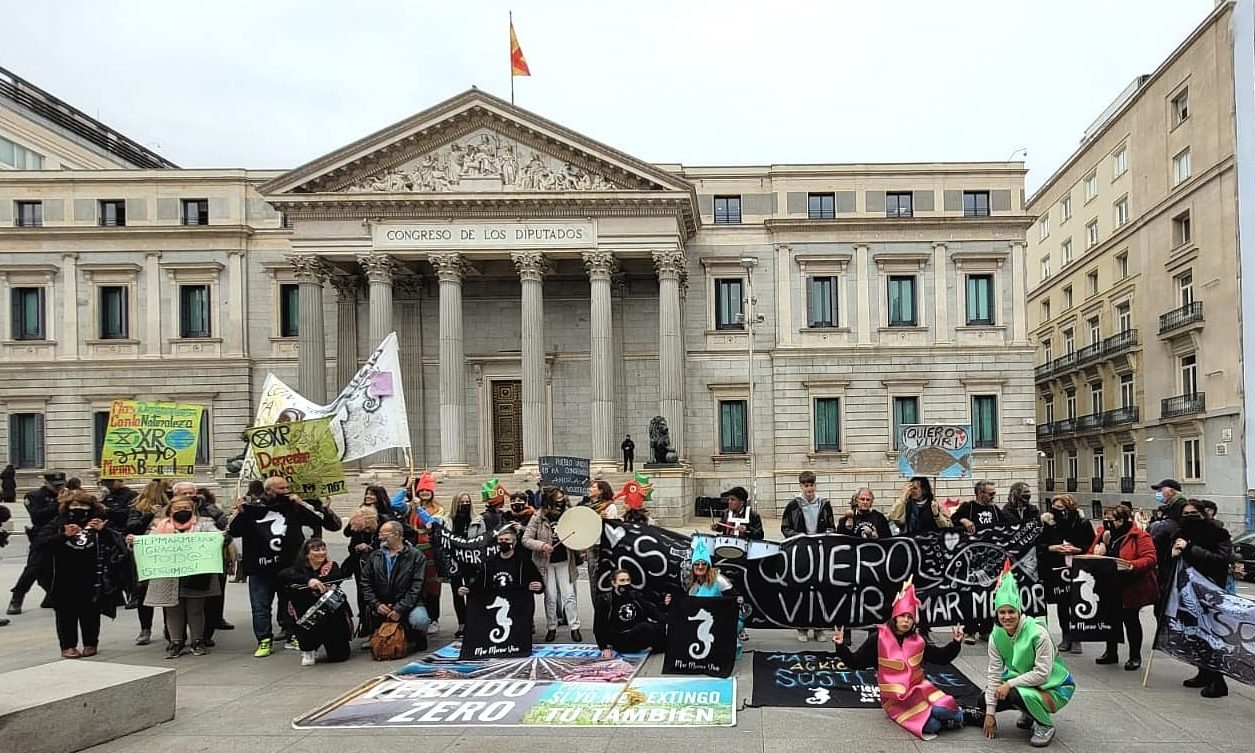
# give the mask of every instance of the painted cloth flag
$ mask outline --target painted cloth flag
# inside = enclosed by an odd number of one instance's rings
[[[339,460],[343,462],[354,460],[391,448],[411,446],[401,373],[396,332],[387,336],[344,389],[328,405],[319,405],[305,398],[272,374],[268,375],[263,386],[253,424],[260,427],[326,417],[331,417],[330,430],[339,451]]]
[[[245,431],[249,448],[242,474],[244,478],[265,478],[280,476],[287,479],[293,493],[303,498],[322,497],[347,493],[347,485],[339,455],[339,450],[331,429],[332,416],[322,418],[250,428]]]
[[[187,478],[193,475],[202,422],[203,407],[199,405],[115,400],[111,405],[100,458],[101,478],[126,479],[163,477]]]
[[[1247,685],[1255,685],[1255,610],[1255,601],[1229,593],[1188,565],[1179,563],[1174,574],[1154,644],[1155,648],[1197,668],[1217,671]]]
[[[511,76],[526,76],[530,77],[530,71],[518,41],[513,25],[511,20],[510,25],[510,46]]]

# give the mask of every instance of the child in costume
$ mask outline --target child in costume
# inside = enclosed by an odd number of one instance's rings
[[[1066,705],[1075,692],[1075,681],[1060,659],[1045,627],[1035,619],[1024,615],[1019,589],[1008,561],[997,584],[994,601],[997,623],[989,639],[989,668],[986,695],[986,713],[983,726],[986,737],[994,739],[997,729],[995,712],[1014,708],[1022,712],[1016,726],[1022,729],[1033,729],[1029,744],[1035,747],[1047,747],[1056,735],[1052,716]]]
[[[919,603],[913,583],[908,581],[893,603],[890,620],[881,626],[853,653],[844,642],[844,628],[834,628],[833,639],[836,654],[851,669],[876,668],[882,707],[893,721],[923,740],[932,740],[940,730],[980,725],[984,718],[984,710],[974,707],[961,707],[954,698],[938,689],[924,676],[923,663],[949,664],[959,655],[964,631],[958,627],[953,629],[953,640],[945,647],[933,646],[917,629]]]

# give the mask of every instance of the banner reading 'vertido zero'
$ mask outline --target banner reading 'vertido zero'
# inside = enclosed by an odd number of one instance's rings
[[[250,450],[243,473],[248,478],[285,477],[291,486],[291,492],[302,497],[317,498],[346,493],[347,487],[337,445],[330,425],[334,417],[329,417],[249,428],[246,432]]]
[[[197,448],[200,436],[203,406],[190,404],[117,400],[112,402],[101,454],[101,478],[126,479],[164,477],[185,478],[193,475]]]

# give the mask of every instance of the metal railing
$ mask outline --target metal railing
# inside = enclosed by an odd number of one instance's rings
[[[1159,316],[1159,334],[1163,334],[1196,322],[1204,322],[1203,311],[1203,305],[1201,301],[1195,301]]]
[[[1046,478],[1045,481],[1045,491],[1051,492],[1055,491],[1056,484],[1056,480],[1053,478]]]
[[[1136,423],[1139,419],[1139,408],[1136,406],[1128,406],[1104,412],[1102,415],[1102,426],[1107,427]]]
[[[1161,404],[1161,418],[1169,418],[1203,412],[1206,410],[1205,403],[1205,392],[1196,392],[1162,399]]]
[[[1120,477],[1120,492],[1124,494],[1130,494],[1134,492],[1135,479],[1131,477]]]
[[[1066,492],[1076,492],[1078,488],[1078,479],[1074,478],[1067,478],[1066,481]]]
[[[1118,333],[1102,340],[1038,366],[1034,370],[1035,380],[1041,381],[1053,375],[1065,373],[1085,364],[1108,357],[1137,345],[1137,330],[1129,329]]]
[[[1097,493],[1101,493],[1104,488],[1104,483],[1105,479],[1101,477],[1094,477],[1090,479],[1090,487],[1092,492]]]

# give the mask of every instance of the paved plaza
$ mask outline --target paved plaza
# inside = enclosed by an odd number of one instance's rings
[[[663,729],[444,728],[311,732],[292,729],[291,719],[402,662],[376,662],[359,650],[348,663],[301,668],[297,651],[278,651],[267,659],[254,659],[246,585],[230,583],[227,592],[227,616],[237,629],[217,634],[218,647],[208,656],[165,661],[159,639],[145,648],[132,645],[138,627],[135,612],[121,612],[116,621],[104,620],[99,658],[83,660],[177,668],[177,711],[174,721],[91,749],[92,753],[187,752],[275,753],[285,751],[371,752],[402,746],[425,753],[502,750],[512,753],[659,753],[684,749],[728,753],[813,753],[848,750],[863,753],[913,753],[917,751],[1028,751],[1027,733],[1014,729],[1015,713],[999,715],[1001,738],[990,743],[975,728],[946,734],[934,742],[921,743],[886,719],[879,710],[739,709],[735,728]],[[1088,643],[1085,655],[1065,657],[1079,685],[1075,698],[1058,718],[1059,734],[1051,749],[1079,753],[1249,753],[1255,746],[1255,689],[1231,681],[1229,698],[1209,701],[1179,685],[1193,670],[1160,654],[1156,656],[1149,688],[1141,688],[1142,673],[1094,665],[1100,647]],[[0,672],[59,660],[51,610],[38,609],[38,587],[26,604],[32,607],[0,631]],[[830,644],[799,644],[792,630],[753,630],[746,650],[827,650]],[[19,534],[3,552],[0,575],[5,601],[25,556],[25,539]],[[979,684],[985,672],[985,643],[966,647],[955,664]],[[738,662],[738,697],[748,702],[752,683],[750,656]],[[581,583],[580,603],[586,638],[591,639],[591,608],[586,581]],[[662,660],[655,656],[646,663],[642,675],[659,675]],[[446,619],[436,645],[450,640],[455,625]],[[330,538],[333,556],[342,555],[340,536]],[[778,537],[778,521],[768,520],[768,538]],[[453,616],[447,590],[444,613]],[[91,723],[89,716],[66,723]],[[1146,619],[1148,640],[1154,626]]]

